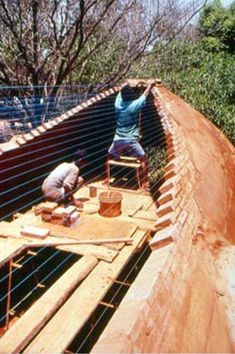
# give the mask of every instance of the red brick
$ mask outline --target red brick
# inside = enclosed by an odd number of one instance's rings
[[[4,152],[12,150],[18,147],[14,142],[13,144],[10,140],[10,142],[8,142],[0,144],[0,153],[4,153]]]
[[[70,219],[71,223],[75,223],[80,217],[80,213],[77,211],[76,211],[72,213],[70,217]]]
[[[31,133],[24,134],[24,139],[27,141],[33,140],[34,139],[34,135],[30,132]]]
[[[70,216],[72,213],[76,211],[76,206],[71,206],[73,205],[69,206],[68,207],[63,209],[63,215],[66,216]]]
[[[57,123],[55,119],[51,119],[53,120],[50,120],[51,127],[55,127],[53,126],[57,125]]]
[[[187,160],[186,158],[182,156],[178,156],[178,157],[174,159],[166,166],[165,170],[169,170],[173,168],[177,171],[179,171],[182,167],[183,166],[184,166]]]
[[[46,122],[42,124],[43,128],[45,128],[47,130],[52,128],[52,124],[50,122]]]
[[[176,194],[172,191],[168,192],[170,193],[165,193],[160,196],[157,201],[158,206],[159,205],[162,205],[168,202],[169,202],[174,199],[175,195]]]
[[[57,117],[53,120],[57,123],[59,123],[63,122],[64,118],[63,120],[63,115],[59,117]]]
[[[174,152],[175,153],[167,154],[168,161],[170,161],[175,158],[179,156],[178,153]]]
[[[157,209],[157,215],[160,217],[165,215],[173,211],[174,211],[174,201],[169,201],[169,202],[162,205]]]
[[[150,247],[152,250],[156,250],[158,249],[166,246],[174,241],[173,237],[174,233],[174,228],[175,227],[171,226],[156,233],[152,240],[149,243]]]
[[[179,181],[179,180],[178,176],[175,176],[171,178],[164,182],[160,188],[159,189],[160,193],[163,194],[170,191]]]
[[[45,202],[40,204],[42,208],[43,211],[47,211],[51,212],[57,208],[58,206],[58,204],[53,202]]]
[[[168,147],[167,150],[167,154],[169,155],[173,154],[174,156],[176,153],[176,149],[173,147]]]
[[[164,174],[164,179],[166,180],[171,178],[172,177],[176,176],[176,173],[174,169],[171,169],[171,170]]]
[[[156,230],[161,230],[166,227],[173,224],[174,220],[174,214],[173,212],[168,214],[161,217],[160,217],[155,225]]]
[[[16,140],[15,140],[18,145],[22,145],[26,143],[28,141],[22,136],[18,137],[17,136]]]
[[[36,129],[32,129],[34,130],[31,130],[31,134],[32,133],[34,137],[40,136],[40,134]]]
[[[40,127],[39,125],[36,129],[39,133],[43,133],[47,130],[46,129],[42,124]]]

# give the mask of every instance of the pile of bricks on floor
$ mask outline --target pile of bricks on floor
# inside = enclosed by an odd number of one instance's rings
[[[69,227],[70,226],[78,220],[81,214],[77,211],[76,206],[71,205],[66,207],[60,206],[59,207],[57,203],[50,202],[46,202],[40,204],[34,208],[34,211],[36,215],[41,215],[41,217],[42,221],[47,222],[54,224],[57,224]]]

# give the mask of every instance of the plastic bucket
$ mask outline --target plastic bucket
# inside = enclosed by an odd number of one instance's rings
[[[102,192],[99,196],[100,209],[99,210],[100,215],[107,217],[113,217],[117,216],[121,214],[121,206],[122,196],[120,192],[113,192],[115,191],[109,192]]]

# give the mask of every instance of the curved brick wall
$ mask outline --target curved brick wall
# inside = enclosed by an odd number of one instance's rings
[[[165,182],[160,188],[161,195],[158,200],[156,234],[151,242],[152,253],[130,290],[94,348],[92,352],[231,352],[235,350],[235,325],[234,294],[235,283],[233,274],[232,261],[235,255],[234,243],[235,173],[235,154],[234,149],[220,132],[207,120],[183,101],[163,87],[153,88],[155,106],[164,127],[167,144],[169,162],[166,167]],[[83,140],[79,133],[80,119],[91,119],[92,113],[119,89],[115,88],[101,94],[50,122],[11,142],[0,145],[1,184],[0,192],[4,194],[4,202],[10,200],[8,206],[1,209],[2,217],[22,206],[28,200],[21,195],[30,188],[37,189],[41,184],[41,180],[37,178],[38,174],[49,172],[55,159],[60,157],[62,150],[69,152],[71,139],[79,145]],[[27,168],[23,172],[21,166],[27,159]],[[39,145],[44,148],[45,153],[36,151]],[[65,140],[60,137],[67,136]]]
[[[235,249],[233,245],[235,240],[235,150],[223,135],[209,121],[179,98],[163,87],[154,87],[155,104],[164,128],[167,144],[169,162],[166,167],[165,182],[160,188],[161,195],[158,201],[156,234],[150,244],[153,252],[131,288],[93,349],[93,353],[110,352],[235,352],[235,315],[234,302],[235,298],[234,261]]]

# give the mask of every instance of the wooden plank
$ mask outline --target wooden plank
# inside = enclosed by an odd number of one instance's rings
[[[133,217],[139,210],[143,209],[143,204],[142,203],[138,206],[136,206],[136,208],[128,214],[129,217]]]
[[[16,353],[22,350],[29,342],[40,330],[44,325],[53,315],[69,296],[71,293],[77,286],[91,271],[97,265],[98,261],[96,257],[90,255],[82,258],[70,267],[59,279],[54,285],[50,287],[46,293],[37,301],[30,308],[5,334],[0,340],[0,353]]]
[[[0,233],[4,234],[4,238],[0,245],[0,265],[6,262],[22,252],[23,250],[38,247],[45,247],[45,243],[58,243],[58,237],[48,236],[46,240],[42,240],[38,241],[32,240],[26,237],[20,237],[20,225],[16,224],[4,222],[4,228],[2,227],[2,223],[0,223]],[[66,245],[56,246],[57,250],[58,249],[82,255],[93,254],[99,259],[104,260],[108,262],[112,262],[117,255],[118,251],[104,246],[88,245],[76,245],[70,246]],[[65,242],[71,242],[71,239],[63,238],[62,240]],[[52,244],[51,247],[55,247]]]
[[[113,250],[100,245],[99,246],[93,245],[75,245],[69,246],[68,244],[72,240],[70,239],[63,238],[62,241],[66,243],[67,241],[67,244],[61,245],[59,246],[55,246],[55,248],[69,252],[70,252],[82,255],[86,255],[90,254],[95,256],[99,259],[109,262],[112,262],[115,257],[117,256],[118,252],[117,250]],[[34,240],[27,243],[26,246],[31,249],[37,247],[45,247],[45,244],[49,244],[47,245],[53,248],[56,243],[58,244],[58,238],[50,236],[46,240],[42,240],[39,242],[34,241]]]
[[[152,221],[157,221],[158,217],[155,210],[154,211],[150,211],[140,210],[139,211],[138,210],[134,216],[136,218]]]
[[[52,237],[49,236],[46,240],[35,241],[26,239],[28,240],[23,239],[19,240],[13,238],[5,239],[0,244],[0,266],[19,254],[26,249],[31,249],[37,247],[45,247],[45,243],[51,242],[51,245],[47,245],[53,248],[56,241],[58,244],[58,238]],[[91,254],[95,256],[99,259],[109,262],[112,262],[117,255],[119,251],[113,249],[102,246],[90,245],[75,245],[71,246],[67,245],[62,245],[60,246],[54,246],[58,249],[69,252],[81,255],[86,255]],[[69,239],[63,238],[63,241],[72,241]]]
[[[141,164],[139,163],[132,162],[122,161],[110,160],[109,159],[108,164],[115,166],[131,167],[132,168],[140,168],[141,166]]]
[[[120,160],[136,162],[140,163],[140,159],[139,161],[138,158],[127,156],[120,156]]]
[[[6,238],[5,242],[1,242],[0,247],[0,266],[1,266],[8,261],[21,253],[24,249],[24,244],[23,240],[7,239]]]
[[[34,352],[41,353],[60,353],[64,351],[75,337],[95,309],[123,268],[142,240],[146,233],[137,229],[133,239],[133,245],[125,246],[113,262],[112,264],[105,263],[101,261],[80,286],[72,295],[63,306],[55,315],[26,349],[24,353],[30,353]]]
[[[52,242],[45,242],[44,247],[62,246],[65,245],[72,245],[89,244],[98,245],[106,243],[108,244],[117,243],[130,244],[134,241],[130,238],[117,238],[113,239],[96,239],[78,240],[70,241],[72,240],[67,241],[63,241],[63,240],[59,242],[60,241]],[[41,243],[39,241],[37,244],[37,241],[34,245],[34,247],[40,247]]]
[[[20,236],[20,230],[19,226],[15,225],[14,222],[7,222],[4,221],[0,222],[0,235],[3,237],[10,237],[18,239],[22,238]]]
[[[119,251],[108,248],[100,246],[89,245],[69,246],[64,245],[62,246],[58,246],[55,248],[68,252],[70,252],[82,255],[89,255],[87,254],[93,255],[99,259],[107,262],[111,262],[115,259],[118,254],[118,252]]]

